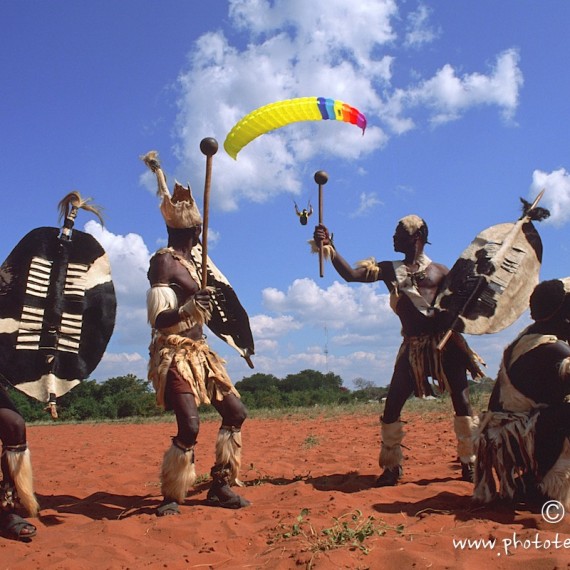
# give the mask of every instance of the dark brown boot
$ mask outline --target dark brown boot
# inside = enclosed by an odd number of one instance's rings
[[[402,477],[403,471],[401,466],[397,466],[392,468],[386,468],[383,472],[377,479],[375,485],[377,487],[391,486],[395,486],[400,478]]]
[[[465,463],[461,461],[461,470],[462,474],[461,479],[464,481],[472,483],[474,482],[474,464],[471,462]]]
[[[212,506],[217,506],[230,509],[239,509],[250,505],[249,501],[233,492],[229,484],[231,475],[231,472],[228,466],[215,465],[211,470],[212,484],[207,495],[207,502]]]

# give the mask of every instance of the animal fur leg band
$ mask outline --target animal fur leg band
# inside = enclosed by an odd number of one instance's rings
[[[470,416],[454,416],[454,429],[457,439],[457,451],[459,458],[462,463],[474,463],[476,458],[474,448],[474,439],[479,423],[479,418]]]
[[[12,481],[16,492],[13,503],[19,503],[28,512],[29,516],[36,516],[39,511],[39,505],[34,493],[33,476],[31,461],[30,452],[26,444],[17,446],[4,446],[3,455]],[[5,508],[10,508],[16,505],[7,503],[11,502],[7,498],[8,493],[5,493],[6,496],[2,502],[6,502]]]
[[[244,486],[238,477],[241,466],[241,455],[242,441],[240,428],[229,426],[222,426],[219,431],[216,443],[216,465],[227,466],[230,472],[230,485]]]
[[[161,474],[161,491],[164,498],[168,500],[173,500],[179,503],[183,503],[189,489],[194,483],[196,479],[194,460],[194,446],[186,448],[181,446],[174,439],[171,447],[165,452],[162,465]]]
[[[379,462],[380,467],[386,469],[391,469],[402,465],[403,459],[402,449],[401,445],[404,437],[403,422],[399,421],[387,424],[381,419],[381,435],[382,441]]]

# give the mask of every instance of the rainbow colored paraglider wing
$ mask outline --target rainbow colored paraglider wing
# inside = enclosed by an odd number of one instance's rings
[[[361,128],[364,135],[367,123],[365,116],[357,109],[341,101],[322,97],[303,97],[275,102],[261,107],[253,111],[237,122],[228,134],[224,142],[224,148],[231,157],[236,159],[238,152],[250,142],[262,134],[295,122],[306,121],[337,120],[353,124]]]

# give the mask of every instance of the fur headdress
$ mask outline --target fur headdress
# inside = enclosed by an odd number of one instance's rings
[[[419,232],[421,236],[425,243],[429,243],[427,239],[428,237],[428,228],[426,222],[420,217],[414,214],[406,216],[399,220],[398,225],[402,227],[408,234],[412,236]]]
[[[176,229],[182,229],[194,227],[202,224],[202,218],[200,212],[192,195],[190,186],[185,187],[175,181],[172,197],[166,183],[166,179],[159,162],[157,151],[151,151],[140,157],[150,169],[157,177],[158,186],[157,195],[162,199],[160,209],[167,226]]]

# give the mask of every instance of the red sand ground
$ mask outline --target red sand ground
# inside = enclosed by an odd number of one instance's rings
[[[304,416],[292,415],[277,419],[249,419],[243,429],[243,493],[253,504],[237,512],[204,505],[208,483],[205,479],[189,494],[180,516],[157,518],[153,512],[160,500],[158,472],[162,455],[174,430],[173,423],[127,424],[97,424],[30,426],[28,432],[42,512],[39,519],[31,519],[38,527],[38,535],[27,543],[0,538],[0,569],[214,569],[373,568],[500,568],[550,569],[570,567],[570,517],[554,525],[544,521],[539,511],[517,510],[501,505],[476,509],[470,501],[471,485],[460,480],[450,411],[440,405],[428,411],[405,411],[407,426],[405,475],[401,484],[391,488],[375,488],[379,442],[378,407],[372,404],[368,412],[337,417],[317,416],[315,410]],[[374,516],[372,527],[384,533],[366,537],[360,550],[341,538],[336,548],[322,531],[334,527],[336,519],[349,523],[345,536]],[[203,421],[196,454],[197,474],[206,475],[211,467],[218,421]],[[454,548],[454,539],[496,539],[495,547]],[[310,511],[299,521],[303,508]],[[509,541],[520,541],[509,548]]]

